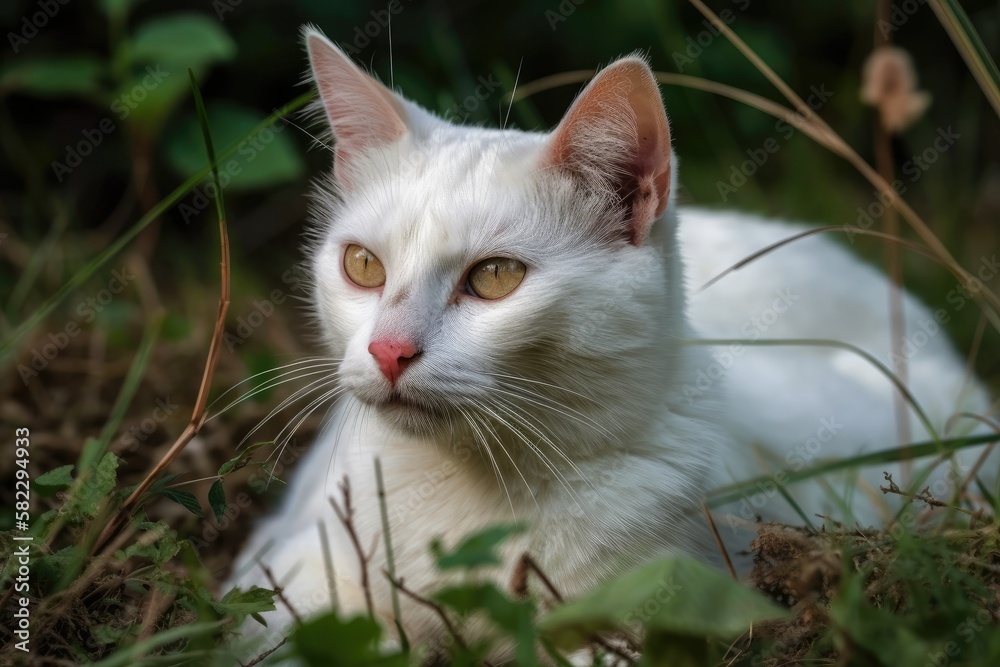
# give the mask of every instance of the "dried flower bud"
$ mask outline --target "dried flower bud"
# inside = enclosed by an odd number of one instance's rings
[[[897,47],[881,46],[874,50],[864,64],[862,74],[861,100],[878,109],[883,126],[892,133],[902,132],[920,118],[931,102],[931,95],[925,91],[917,90],[917,76],[912,59],[906,51]]]

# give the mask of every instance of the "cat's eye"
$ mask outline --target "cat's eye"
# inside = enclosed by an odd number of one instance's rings
[[[501,298],[511,293],[523,280],[526,270],[526,265],[515,259],[495,257],[480,261],[471,268],[468,275],[468,289],[475,295],[483,299],[493,300]]]
[[[344,268],[347,275],[354,283],[362,287],[373,288],[384,285],[386,278],[384,266],[375,255],[365,248],[356,244],[351,244],[347,246],[344,258]]]

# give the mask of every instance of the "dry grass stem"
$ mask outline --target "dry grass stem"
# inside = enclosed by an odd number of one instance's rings
[[[230,252],[227,225],[224,218],[220,218],[219,223],[221,258],[220,266],[221,278],[221,294],[212,338],[197,397],[190,422],[168,451],[157,463],[125,501],[105,527],[94,546],[95,550],[100,548],[121,526],[134,507],[159,476],[175,459],[199,431],[207,418],[206,405],[215,370],[221,350],[225,328],[225,320],[230,302]]]
[[[300,625],[303,621],[302,617],[284,595],[283,589],[278,583],[271,570],[267,565],[260,563],[260,566],[273,589],[275,590],[276,594],[289,611],[296,623]]]
[[[716,543],[718,549],[724,560],[726,566],[733,579],[738,581],[739,578],[727,550],[719,533],[715,522],[708,507],[707,502],[702,501],[701,505],[707,521]]]
[[[374,610],[369,573],[369,562],[375,548],[371,548],[367,553],[362,546],[353,521],[353,508],[351,502],[350,485],[349,480],[346,475],[340,485],[344,501],[343,510],[339,507],[333,497],[329,497],[329,502],[338,519],[347,531],[359,559],[361,575],[361,582],[369,617],[374,619]]]

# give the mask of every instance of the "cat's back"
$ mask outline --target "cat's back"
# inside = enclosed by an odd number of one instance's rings
[[[819,234],[792,242],[729,274],[705,289],[700,288],[737,262],[770,245],[810,229],[805,225],[763,219],[757,216],[700,209],[680,209],[679,236],[686,266],[691,322],[698,338],[758,340],[777,339],[818,339],[842,341],[870,353],[888,368],[893,368],[888,278],[828,234]],[[876,366],[852,350],[823,345],[763,347],[743,344],[710,346],[712,360],[698,371],[685,396],[694,402],[715,391],[728,392],[726,423],[744,445],[742,463],[735,457],[730,478],[750,476],[754,470],[798,469],[822,459],[897,445],[892,383]],[[908,293],[904,297],[906,335],[897,345],[908,369],[908,387],[941,433],[950,416],[962,410],[982,413],[989,405],[987,393],[977,380],[967,375],[964,362],[948,338],[945,325],[955,313],[947,303],[928,307]],[[911,409],[911,441],[929,437]],[[753,444],[769,450],[770,462],[748,450]],[[863,475],[875,487],[881,480],[881,469]],[[965,431],[976,424],[965,422]]]
[[[810,226],[726,211],[690,208],[681,210],[679,232],[687,276],[690,314],[698,334],[708,337],[833,339],[858,346],[891,367],[889,280],[880,270],[860,259],[847,245],[827,232],[795,240],[760,257],[707,287],[703,286],[736,263],[773,244],[815,228]],[[962,364],[944,329],[954,314],[954,303],[942,303],[929,308],[909,293],[903,295],[906,335],[899,352],[918,373],[924,365],[935,364],[964,374]],[[841,356],[839,350],[817,348],[823,355]]]

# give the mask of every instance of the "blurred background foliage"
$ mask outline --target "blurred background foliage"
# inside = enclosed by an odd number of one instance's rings
[[[389,3],[312,0],[4,0],[0,18],[6,34],[0,70],[0,217],[22,248],[47,249],[40,266],[25,258],[0,264],[0,278],[16,298],[6,299],[5,326],[18,322],[78,268],[205,161],[185,70],[191,66],[202,86],[218,148],[231,143],[276,108],[303,92],[305,58],[298,38],[301,24],[313,22],[378,76],[424,106],[462,122],[497,126],[506,114],[506,97],[519,73],[521,83],[569,70],[589,69],[636,50],[647,54],[656,70],[704,76],[780,100],[762,76],[686,2],[678,0],[526,0],[510,2],[398,0],[393,7],[391,38],[385,26]],[[745,210],[825,224],[853,224],[875,198],[871,186],[843,161],[761,112],[703,92],[663,86],[681,168],[680,202]],[[891,31],[895,43],[912,53],[923,87],[934,97],[927,114],[893,143],[898,169],[930,146],[943,127],[961,135],[904,194],[967,268],[974,271],[1000,244],[1000,123],[929,7],[919,0],[897,0]],[[872,163],[875,111],[859,102],[861,67],[873,44],[875,3],[870,0],[711,0],[712,9],[732,11],[731,27],[803,96],[820,89],[833,93],[818,112]],[[329,166],[330,156],[297,127],[279,127],[264,145],[236,154],[241,168],[225,189],[233,256],[234,318],[247,311],[239,305],[289,284],[280,278],[297,262],[310,180]],[[214,309],[218,252],[214,205],[201,204],[190,194],[140,237],[131,251],[146,256],[181,336],[193,320],[209,319]],[[906,282],[934,308],[948,307],[960,349],[969,349],[978,318],[975,308],[954,309],[946,299],[955,279],[920,257],[906,254]],[[541,131],[555,125],[580,86],[570,85],[539,93],[513,106],[511,125]],[[994,58],[1000,58],[1000,3],[988,0],[962,2]],[[735,192],[719,193],[737,167],[773,138],[779,147]],[[1000,370],[995,334],[988,333],[977,365],[981,374],[995,379]],[[142,312],[118,301],[99,317],[112,326],[142,318]],[[863,239],[854,247],[881,264],[882,246]]]

